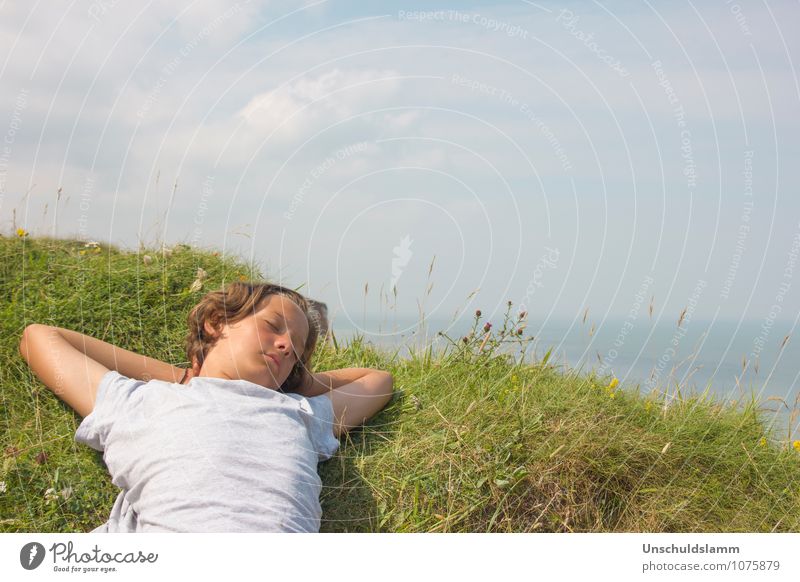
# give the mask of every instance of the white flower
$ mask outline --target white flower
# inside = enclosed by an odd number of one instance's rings
[[[4,481],[0,481],[0,493],[5,493],[7,489],[6,482]]]
[[[152,258],[148,255],[144,255],[142,259],[144,264],[146,265],[150,265],[152,261]]]
[[[201,268],[197,269],[196,277],[197,277],[190,287],[190,292],[195,292],[199,291],[202,287],[205,280],[208,276],[207,272]]]
[[[67,500],[71,497],[73,490],[71,486],[67,486],[66,488],[62,489],[61,493],[61,497],[65,500]]]
[[[44,496],[46,501],[49,501],[58,499],[58,494],[56,493],[54,488],[48,488],[45,492]]]
[[[87,248],[99,248],[99,243],[95,241],[87,241],[84,246]]]

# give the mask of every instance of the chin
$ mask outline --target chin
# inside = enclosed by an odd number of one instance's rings
[[[269,377],[262,381],[256,382],[259,384],[269,389],[278,391],[283,383],[281,382],[277,382],[273,377]]]
[[[266,382],[259,382],[259,384],[268,389],[277,391],[280,387],[280,385],[275,385],[274,381],[268,381]]]

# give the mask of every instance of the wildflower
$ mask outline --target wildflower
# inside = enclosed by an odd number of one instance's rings
[[[488,322],[487,322],[483,328],[484,332],[489,332],[492,326],[492,324]]]
[[[523,333],[523,328],[521,327],[517,329],[517,335],[521,336]]]
[[[94,249],[95,248],[99,248],[99,243],[95,241],[89,241],[85,243],[84,247],[86,248],[90,248]]]
[[[165,246],[162,246],[162,255],[165,257],[169,257],[172,255],[173,251]]]
[[[86,250],[84,249],[79,251],[79,255],[84,255],[86,254]]]
[[[760,442],[759,440],[759,445],[762,446],[766,446],[767,442],[766,437],[761,437]]]
[[[510,300],[509,299],[507,303],[508,307],[511,307],[512,305],[512,301]]]
[[[645,405],[645,410],[649,412],[651,410],[652,406],[652,402],[650,401],[648,401]]]
[[[61,496],[64,500],[68,500],[71,497],[73,490],[71,486],[67,486],[66,488],[62,489],[61,494],[60,492]]]
[[[608,394],[611,399],[615,398],[616,394],[615,389],[619,382],[617,378],[613,378],[611,382],[605,388],[606,393]]]
[[[54,488],[48,488],[45,492],[44,496],[46,501],[52,501],[58,499],[58,495],[55,490]]]
[[[794,449],[800,452],[800,440],[795,440],[793,443],[793,445]]]
[[[481,317],[482,313],[480,309],[478,309],[477,311],[476,309],[475,315],[477,318]]]
[[[7,489],[6,482],[4,481],[0,481],[0,493],[5,493]]]
[[[201,268],[197,268],[196,279],[192,284],[190,288],[190,292],[195,292],[199,291],[202,287],[205,280],[208,276],[207,272]]]
[[[244,275],[240,275],[238,280],[243,282],[247,280],[247,277]]]
[[[16,232],[16,233],[19,238],[23,238],[27,237],[29,233],[23,228],[18,228]]]
[[[144,264],[146,265],[150,265],[152,261],[152,258],[148,255],[144,255],[142,259]]]
[[[522,311],[521,313],[520,311],[519,318],[520,320],[524,319],[527,315],[527,311]]]
[[[467,336],[464,336],[462,339],[463,343],[468,343],[469,339]]]

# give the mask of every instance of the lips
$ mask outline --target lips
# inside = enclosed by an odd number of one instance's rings
[[[270,354],[264,354],[266,358],[270,359],[271,360],[277,365],[279,366],[280,364],[279,360],[276,355]]]

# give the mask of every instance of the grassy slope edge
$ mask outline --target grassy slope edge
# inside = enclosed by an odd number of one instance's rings
[[[428,351],[403,360],[356,338],[346,345],[322,344],[314,362],[317,370],[351,366],[378,367],[392,371],[397,392],[390,405],[365,428],[351,432],[335,457],[319,466],[324,486],[322,531],[463,532],[800,532],[800,453],[766,433],[755,402],[737,410],[694,395],[674,401],[666,409],[660,399],[628,389],[609,390],[608,379],[561,370],[546,361],[518,366],[504,357],[469,348],[432,356]],[[117,491],[111,483],[100,454],[73,441],[80,419],[34,378],[16,350],[25,325],[39,322],[77,330],[151,356],[181,365],[186,314],[202,294],[230,280],[260,278],[263,274],[233,258],[184,246],[130,253],[102,244],[95,249],[79,241],[0,237],[1,359],[3,465],[0,496],[0,532],[77,532],[90,530],[106,520]],[[190,290],[200,267],[208,274],[200,290]]]

